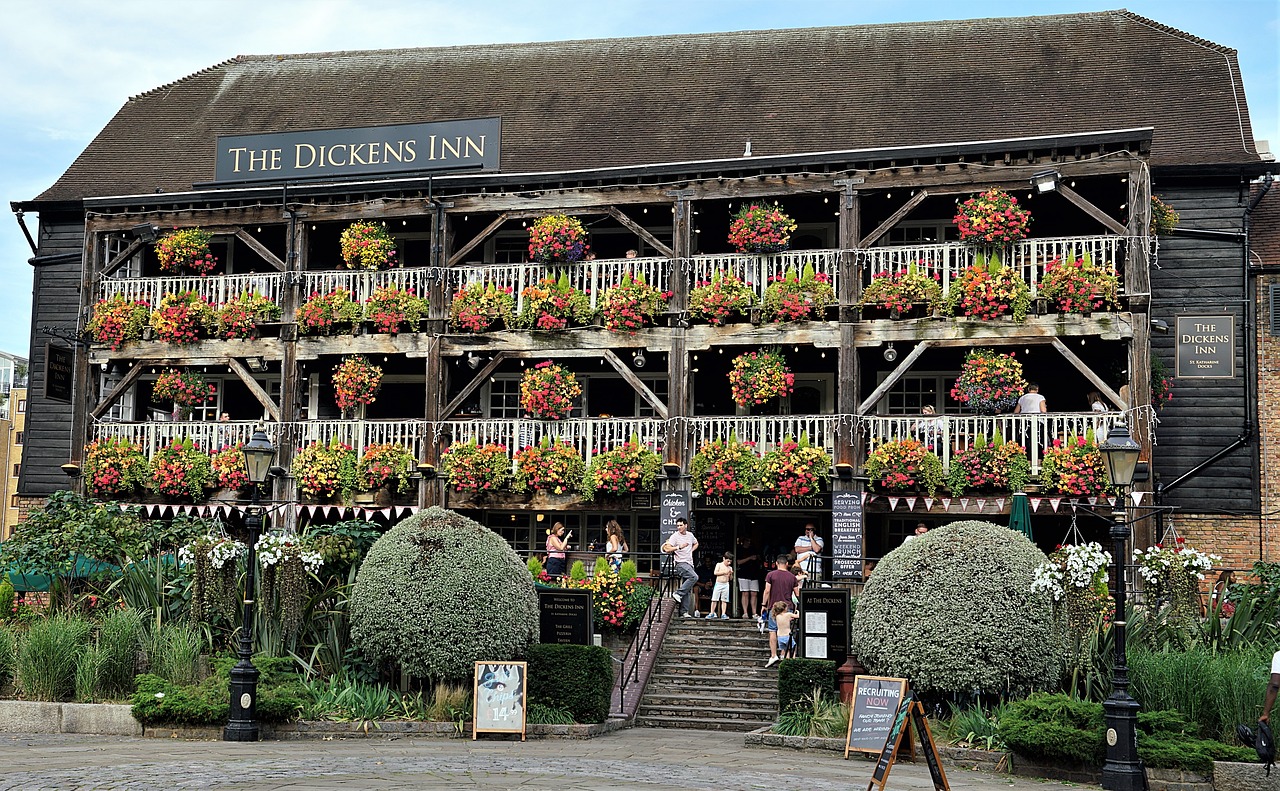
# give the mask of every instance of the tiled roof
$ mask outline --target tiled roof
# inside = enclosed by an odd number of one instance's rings
[[[237,57],[130,99],[41,200],[182,191],[213,178],[216,135],[402,123],[494,116],[503,117],[502,169],[507,172],[541,172],[741,156],[748,139],[756,156],[1078,133],[1153,126],[1152,161],[1156,166],[1257,163],[1235,52],[1122,10],[1068,15],[521,44]]]

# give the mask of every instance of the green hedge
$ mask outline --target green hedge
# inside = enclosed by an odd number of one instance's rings
[[[145,674],[137,676],[136,690],[131,700],[133,717],[145,725],[165,724],[205,726],[226,724],[229,716],[230,682],[228,673],[237,660],[232,657],[219,657],[211,660],[215,673],[197,685],[179,686],[155,675]],[[296,718],[304,704],[305,688],[297,675],[286,670],[294,665],[289,658],[254,657],[254,663],[260,672],[256,712],[259,720],[266,722],[285,722]]]
[[[528,696],[530,705],[537,704],[570,712],[577,723],[596,723],[604,721],[609,715],[614,678],[612,657],[607,649],[595,646],[536,644],[528,649]]]
[[[834,697],[836,689],[836,663],[832,661],[797,658],[783,660],[780,664],[778,676],[779,710],[785,711],[810,705],[806,699],[812,699],[816,687],[827,697]]]

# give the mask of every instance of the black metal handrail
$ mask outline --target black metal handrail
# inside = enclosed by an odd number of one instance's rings
[[[639,671],[642,655],[650,653],[654,650],[652,642],[654,624],[665,619],[663,615],[664,600],[675,591],[675,576],[674,564],[665,556],[659,574],[652,584],[654,592],[636,632],[621,661],[622,674],[618,680],[619,698],[619,714],[625,714],[626,702],[626,692],[628,684],[640,681]],[[674,608],[668,608],[668,613],[674,612]]]

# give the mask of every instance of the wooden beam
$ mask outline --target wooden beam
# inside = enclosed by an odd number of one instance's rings
[[[145,368],[153,363],[146,360],[137,360],[122,378],[91,411],[91,417],[96,420],[114,405],[124,393],[139,377]]]
[[[475,390],[479,388],[507,357],[509,352],[499,351],[493,357],[462,390],[459,394],[445,406],[440,416],[440,420],[448,420]]]
[[[916,360],[928,349],[934,345],[932,341],[922,341],[910,352],[866,400],[862,402],[857,411],[857,415],[863,415],[899,381],[909,370]]]
[[[612,217],[666,257],[671,258],[675,257],[674,250],[660,241],[651,233],[633,220],[615,206],[611,205],[604,208],[607,214]]]
[[[1116,234],[1123,236],[1128,233],[1128,229],[1123,225],[1065,184],[1060,181],[1057,187],[1057,192]]]
[[[279,271],[285,271],[286,267],[285,263],[275,256],[275,254],[267,248],[258,240],[247,232],[244,228],[239,228],[235,230],[234,236],[242,241],[255,252],[268,264],[272,266]]]
[[[141,238],[135,238],[128,246],[109,261],[103,268],[100,274],[100,278],[105,278],[110,276],[116,271],[146,243]]]
[[[1078,370],[1106,397],[1120,410],[1127,410],[1128,406],[1120,397],[1118,393],[1113,390],[1076,355],[1060,340],[1055,338],[1052,342],[1052,346]]]
[[[639,379],[611,349],[604,348],[601,353],[604,358],[622,377],[628,383],[639,393],[641,397],[653,407],[658,417],[664,420],[668,419],[668,412],[667,405],[660,400],[644,382]]]
[[[466,255],[483,243],[509,219],[509,213],[501,213],[476,236],[448,257],[447,266],[452,267],[463,261]]]
[[[858,248],[866,248],[872,245],[929,196],[929,191],[921,189],[893,214],[883,222],[867,236],[860,240],[858,244]]]
[[[281,422],[280,409],[256,381],[251,374],[237,358],[227,357],[225,363],[267,410],[272,419],[276,422]]]

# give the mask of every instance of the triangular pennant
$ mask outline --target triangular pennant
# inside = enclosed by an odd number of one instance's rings
[[[1140,491],[1135,491],[1130,494],[1131,497],[1135,506],[1140,505],[1144,494],[1147,493]]]
[[[932,510],[935,502],[935,498],[931,497],[925,497],[924,499],[926,510]]]
[[[908,505],[908,510],[914,510],[917,502],[919,498],[914,496],[904,498]]]
[[[996,499],[996,509],[998,512],[1003,511],[1004,506],[1007,498],[1001,497]]]
[[[1108,506],[1114,507],[1116,504],[1116,498],[1110,497],[1105,497],[1103,498]]]
[[[380,514],[385,518],[390,518],[393,514],[394,509],[390,507],[379,509],[378,513]]]
[[[1097,505],[1098,499],[1095,495],[1087,498],[1090,505],[1095,506]]]
[[[948,497],[944,497],[942,500],[943,507],[945,510],[949,510],[951,506],[952,498]]]
[[[1033,512],[1039,509],[1040,505],[1042,501],[1042,498],[1029,498],[1029,502],[1031,506]]]
[[[896,510],[897,505],[900,499],[900,498],[891,496],[887,498],[890,504],[890,511]]]
[[[985,510],[988,500],[985,498],[976,498],[977,508],[979,512]]]
[[[968,510],[970,498],[962,497],[960,498],[961,506],[962,510]]]
[[[861,492],[861,499],[864,505],[867,501],[868,495],[868,493],[864,491],[865,492]]]
[[[1059,510],[1060,505],[1062,501],[1062,498],[1050,498],[1052,509],[1055,513]]]

